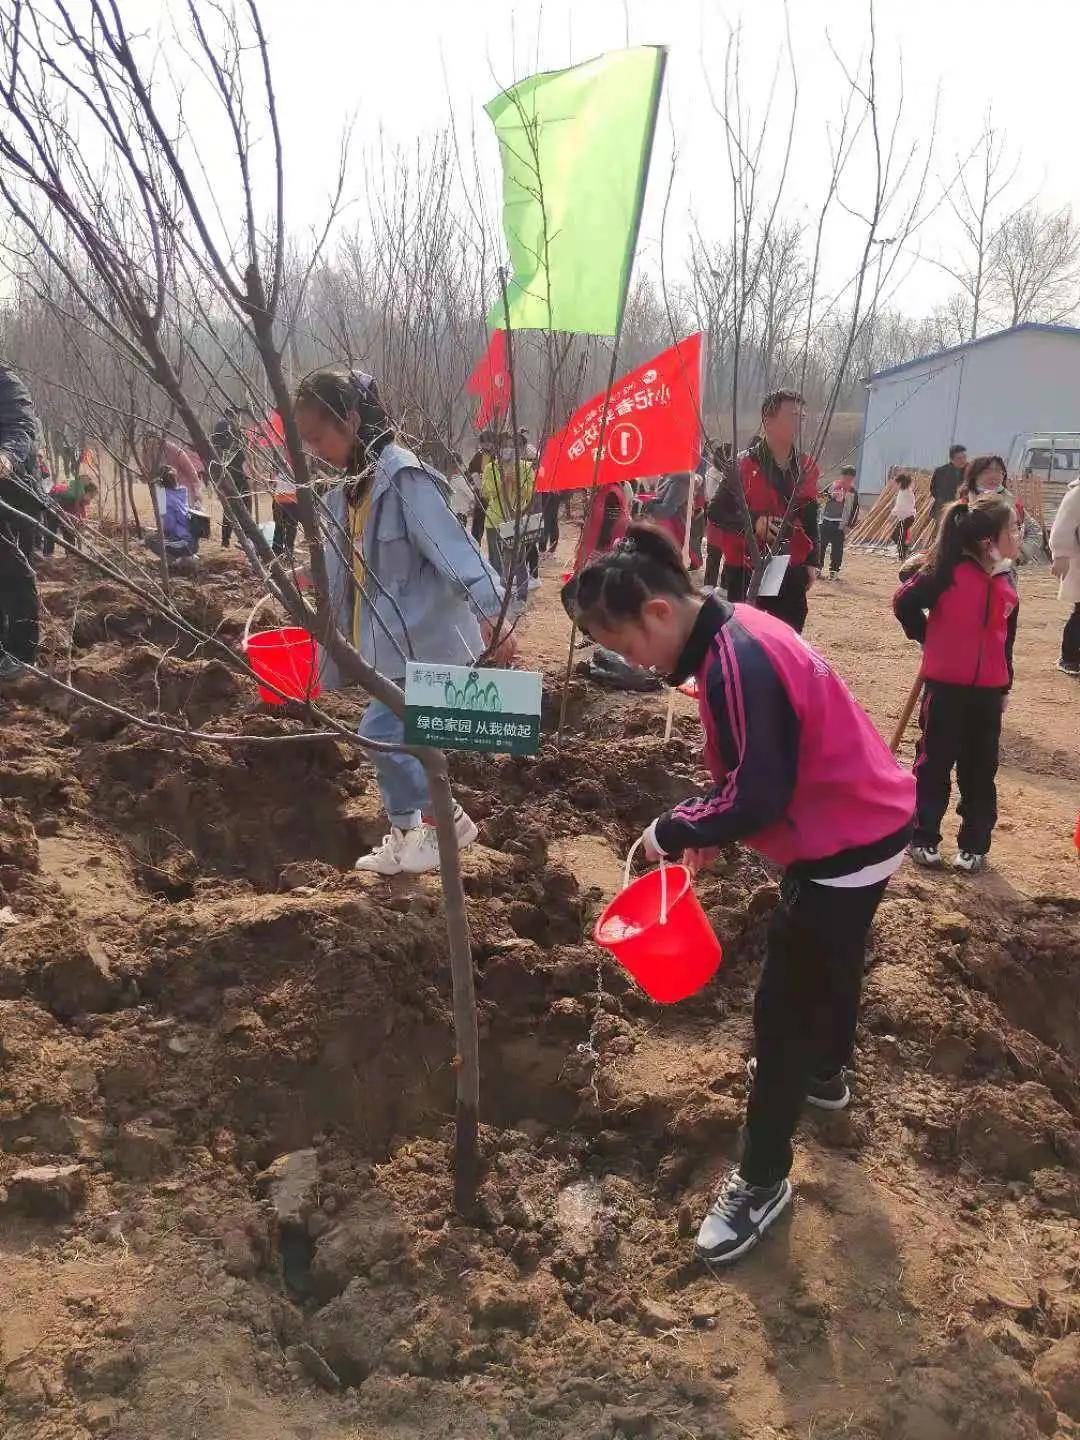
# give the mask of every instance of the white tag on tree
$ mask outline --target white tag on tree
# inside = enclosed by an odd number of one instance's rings
[[[766,565],[758,592],[760,597],[774,597],[778,595],[790,562],[790,554],[781,554],[770,558]]]

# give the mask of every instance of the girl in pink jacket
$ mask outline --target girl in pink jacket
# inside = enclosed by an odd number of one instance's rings
[[[922,673],[924,688],[920,716],[921,735],[914,767],[916,782],[916,825],[911,848],[912,860],[928,868],[941,868],[941,823],[948,805],[951,773],[955,765],[961,822],[954,868],[968,874],[984,870],[997,816],[995,776],[1005,698],[1012,683],[1012,658],[1019,604],[1012,563],[1019,549],[1019,526],[1011,503],[995,494],[969,502],[959,500],[946,510],[935,550],[924,565],[896,593],[892,606],[907,635],[923,645]]]
[[[695,675],[713,789],[657,817],[644,835],[647,856],[683,859],[693,870],[710,861],[717,847],[739,840],[785,868],[779,903],[769,921],[767,955],[754,1006],[755,1047],[742,1156],[697,1232],[697,1254],[713,1266],[733,1261],[750,1249],[791,1200],[792,1139],[804,1101],[835,1111],[851,1100],[845,1077],[855,1038],[867,934],[889,878],[900,866],[911,835],[914,787],[840,677],[788,624],[758,609],[697,593],[672,540],[651,525],[636,523],[613,551],[592,561],[563,593],[583,632],[635,664],[653,668],[677,685]]]

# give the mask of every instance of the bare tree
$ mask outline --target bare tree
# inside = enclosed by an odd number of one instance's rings
[[[990,284],[993,296],[1008,324],[1016,325],[1032,319],[1056,323],[1074,314],[1080,302],[1080,231],[1068,205],[1054,212],[1043,211],[1035,205],[1030,205],[1010,216],[998,230],[994,241]]]
[[[369,665],[341,630],[329,580],[327,554],[350,544],[318,496],[300,438],[285,369],[287,247],[284,159],[267,41],[255,0],[247,0],[238,13],[186,0],[188,60],[209,104],[194,106],[188,92],[154,74],[151,42],[129,30],[117,0],[88,0],[76,13],[62,0],[0,0],[0,194],[29,254],[56,268],[115,354],[162,393],[175,434],[188,440],[214,481],[256,575],[295,623],[308,629],[347,679],[400,715],[405,705],[401,688]],[[241,503],[227,469],[216,465],[202,410],[206,393],[250,383],[251,357],[258,357],[259,392],[252,400],[278,410],[310,561],[313,605],[307,603],[289,559],[276,556]],[[458,1078],[455,1200],[468,1209],[475,1191],[478,1090],[478,1048],[470,941],[445,755],[436,749],[416,748],[428,779],[436,821],[452,976]],[[195,114],[209,115],[219,152],[221,130],[229,137],[239,216],[224,218],[201,164]],[[87,563],[133,590],[141,600],[190,633],[191,623],[143,570],[125,565],[104,547],[85,555]],[[315,723],[369,749],[390,748],[362,740],[324,711],[310,706]],[[246,664],[213,636],[197,635],[198,643],[228,664],[246,671]],[[201,346],[178,344],[179,318],[201,331]],[[269,137],[269,165],[256,151],[256,125]],[[171,729],[143,717],[139,722],[167,732]]]
[[[943,304],[936,307],[931,318],[934,329],[932,348],[937,349],[967,342],[974,337],[976,328],[972,319],[973,312],[971,300],[962,289],[950,295]]]
[[[719,245],[701,245],[694,263],[694,298],[711,318],[726,309],[730,317],[722,330],[730,352],[729,390],[732,437],[737,438],[741,389],[756,378],[762,389],[780,376],[792,375],[803,393],[815,391],[817,421],[812,437],[797,443],[797,451],[818,459],[824,449],[838,405],[852,385],[852,367],[902,279],[906,248],[933,208],[926,188],[937,123],[914,131],[905,121],[902,67],[897,70],[897,97],[891,104],[883,91],[873,1],[869,0],[865,46],[856,63],[851,63],[829,44],[843,80],[837,117],[827,130],[831,167],[816,217],[811,257],[804,263],[801,228],[781,215],[800,100],[798,65],[787,24],[772,83],[756,110],[745,95],[740,32],[729,31],[721,89],[709,89],[723,129],[731,198],[730,239]],[[755,599],[767,560],[785,544],[800,487],[795,485],[787,511],[765,550],[760,551],[734,466],[724,482],[739,511],[753,574],[747,598]],[[831,223],[838,213],[845,217],[849,259],[839,261],[829,242]],[[780,72],[788,74],[788,99],[777,99]],[[774,131],[772,177],[767,160]]]
[[[963,329],[960,340],[976,339],[986,307],[988,291],[993,285],[997,257],[999,233],[1010,217],[997,215],[998,203],[1014,182],[1020,161],[1009,164],[1004,137],[994,128],[989,111],[982,134],[970,155],[958,160],[955,180],[944,188],[948,205],[961,231],[962,243],[959,256],[951,261],[936,260],[936,264],[959,284],[962,301],[950,302],[950,322]]]

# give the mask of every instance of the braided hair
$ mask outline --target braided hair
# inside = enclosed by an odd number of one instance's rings
[[[341,425],[348,428],[350,415],[355,415],[358,420],[352,453],[346,471],[351,475],[361,475],[394,437],[394,426],[381,401],[374,378],[368,373],[342,366],[331,366],[313,372],[304,378],[297,387],[295,398],[296,404],[318,404]]]

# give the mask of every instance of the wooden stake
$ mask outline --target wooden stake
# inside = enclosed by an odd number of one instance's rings
[[[890,744],[891,751],[894,755],[898,753],[912,715],[918,703],[923,686],[923,677],[921,665],[919,671],[912,686],[900,716]]]
[[[683,542],[683,563],[689,570],[690,550],[690,540],[697,481],[696,471],[690,474],[687,501],[687,511]],[[664,733],[664,743],[670,741],[673,727],[675,687],[669,687],[668,702]]]

